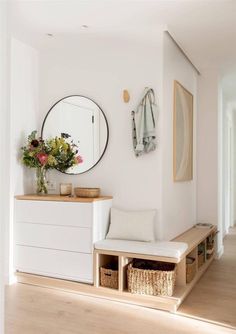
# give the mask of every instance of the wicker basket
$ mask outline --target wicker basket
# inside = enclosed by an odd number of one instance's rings
[[[186,260],[186,282],[189,283],[192,281],[196,273],[196,262],[195,258],[187,257]],[[190,262],[191,259],[191,264]]]
[[[160,264],[160,270],[155,270],[134,268],[132,263],[128,265],[127,275],[128,285],[128,291],[135,294],[141,294],[150,295],[157,296],[155,295],[169,296],[173,295],[176,278],[176,265],[171,263]],[[166,265],[169,265],[169,268],[164,268]],[[164,269],[168,270],[162,270],[162,266]]]
[[[211,245],[207,245],[206,255],[207,259],[207,260],[211,258],[213,256],[214,252],[214,245],[213,244]]]
[[[200,252],[199,254],[198,252],[198,268],[199,268],[203,265],[205,261],[204,256],[204,252]]]
[[[100,284],[102,287],[106,287],[116,289],[118,289],[118,267],[117,269],[115,265],[110,264],[103,267],[100,267]]]

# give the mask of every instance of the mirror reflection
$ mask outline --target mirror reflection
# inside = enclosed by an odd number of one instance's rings
[[[49,138],[59,136],[63,133],[69,134],[74,143],[78,145],[79,155],[84,159],[82,163],[71,168],[66,171],[67,174],[78,174],[83,173],[94,167],[101,159],[106,149],[108,140],[108,126],[106,118],[100,107],[92,100],[86,97],[74,95],[74,96],[65,97],[56,103],[49,111],[44,120],[41,133],[42,138]]]

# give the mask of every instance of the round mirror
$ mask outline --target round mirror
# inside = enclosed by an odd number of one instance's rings
[[[83,96],[73,95],[64,98],[55,103],[49,111],[46,116],[43,123],[41,133],[41,137],[44,138],[60,137],[62,133],[70,135],[70,139],[78,146],[79,155],[83,158],[83,162],[75,166],[68,169],[65,173],[70,174],[78,174],[86,172],[95,166],[101,159],[107,147],[109,133],[108,124],[105,116],[102,110],[95,102],[88,98]]]

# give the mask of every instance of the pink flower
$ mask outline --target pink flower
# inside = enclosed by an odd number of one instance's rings
[[[48,159],[48,155],[45,153],[41,152],[36,155],[36,156],[38,159],[41,165],[45,165],[47,163]]]
[[[76,156],[76,160],[78,164],[83,162],[83,158],[80,156]]]

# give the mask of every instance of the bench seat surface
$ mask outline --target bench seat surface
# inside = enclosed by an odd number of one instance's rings
[[[182,242],[165,241],[145,242],[135,241],[123,240],[109,239],[105,239],[95,243],[95,249],[99,250],[120,252],[129,253],[158,256],[163,257],[169,257],[173,258],[180,259],[187,249],[189,244]]]

